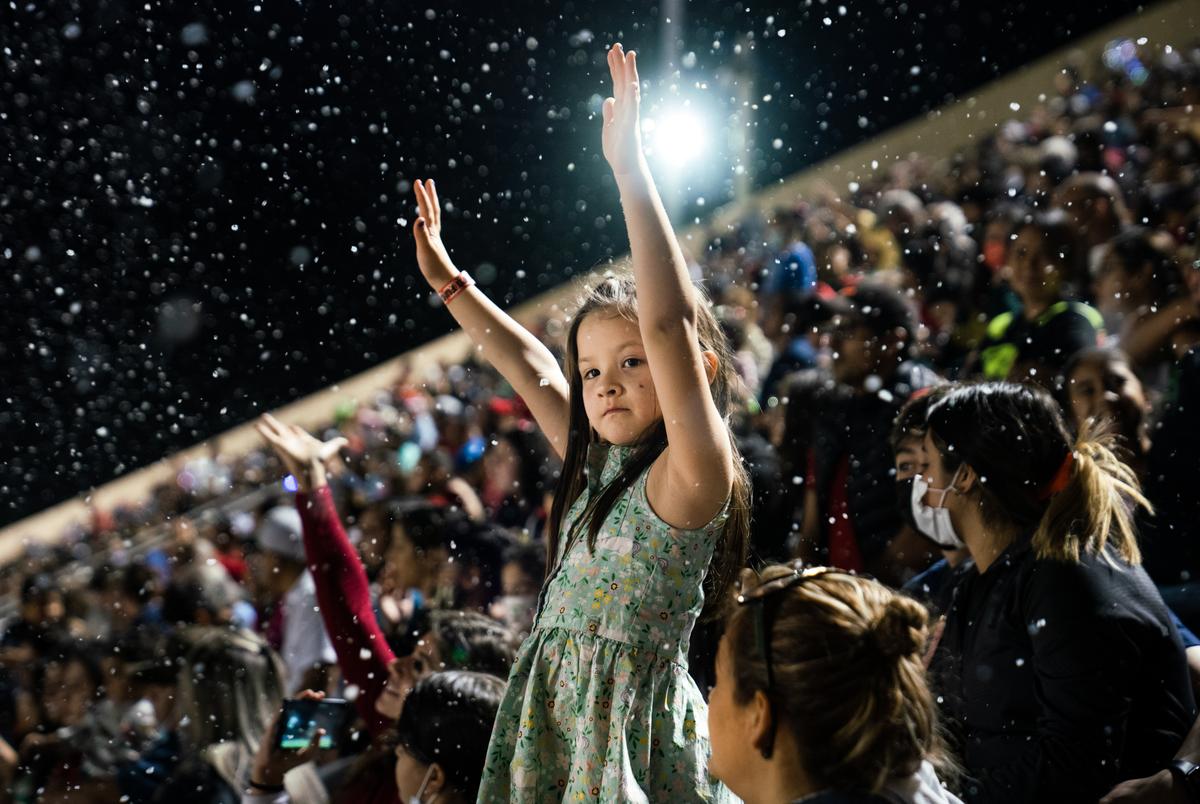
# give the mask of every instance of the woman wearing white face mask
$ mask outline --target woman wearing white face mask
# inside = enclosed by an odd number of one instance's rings
[[[409,695],[396,728],[397,739],[395,775],[401,801],[405,804],[465,804],[476,800],[491,731],[506,683],[493,675],[464,671],[448,671],[431,675],[418,682]]]
[[[966,801],[1094,801],[1116,781],[1153,772],[1170,760],[1190,725],[1195,708],[1180,638],[1155,588],[1142,569],[1130,510],[1145,503],[1132,472],[1111,453],[1107,439],[1086,433],[1071,439],[1056,403],[1041,389],[1006,383],[955,387],[931,405],[927,416],[925,493],[914,499],[932,534],[950,543],[959,538],[969,549],[976,565],[957,586],[934,662],[946,721],[970,780],[964,790]]]
[[[930,405],[952,386],[945,384],[918,391],[907,401],[895,419],[889,439],[893,451],[896,487],[896,507],[902,519],[910,528],[931,541],[940,551],[942,558],[904,584],[902,591],[926,604],[934,615],[945,613],[957,582],[970,567],[970,554],[960,542],[948,539],[939,539],[928,517],[921,513],[928,484],[923,474],[926,462],[924,444],[927,416]]]

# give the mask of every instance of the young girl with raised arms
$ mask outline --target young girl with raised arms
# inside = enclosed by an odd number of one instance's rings
[[[631,245],[632,279],[609,276],[591,287],[569,326],[565,375],[548,348],[491,302],[452,262],[441,238],[441,210],[433,181],[415,182],[420,215],[413,228],[420,270],[479,349],[521,395],[564,464],[548,526],[548,571],[534,628],[517,657],[491,739],[479,801],[715,801],[731,795],[706,772],[709,746],[705,700],[686,669],[690,636],[706,600],[722,600],[746,558],[749,485],[726,420],[735,378],[729,349],[703,295],[694,287],[643,155],[639,130],[640,89],[635,55],[616,44],[607,53],[614,91],[603,107],[602,149],[618,185]]]

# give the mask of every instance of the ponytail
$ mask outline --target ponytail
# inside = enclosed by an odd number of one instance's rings
[[[1116,435],[1107,427],[1085,422],[1070,454],[1073,458],[1064,487],[1052,495],[1033,536],[1033,546],[1037,557],[1077,562],[1085,551],[1104,556],[1109,544],[1126,563],[1133,565],[1141,562],[1133,514],[1138,506],[1152,512],[1152,506],[1142,493],[1135,472],[1116,455]]]
[[[1032,534],[1032,546],[1038,558],[1077,562],[1086,552],[1112,560],[1112,552],[1131,565],[1141,563],[1134,521],[1137,507],[1152,508],[1140,489],[1136,473],[1117,456],[1117,437],[1109,425],[1083,424],[1077,437],[1072,438],[1057,403],[1044,390],[1031,385],[1004,383],[960,384],[931,403],[926,425],[948,471],[953,471],[966,462],[979,478],[978,490],[981,516],[991,528],[1021,535]]]

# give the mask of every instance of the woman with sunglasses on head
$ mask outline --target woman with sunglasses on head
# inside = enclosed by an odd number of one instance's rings
[[[935,704],[926,685],[922,659],[927,633],[924,607],[868,578],[829,568],[805,568],[796,563],[768,568],[759,576],[749,569],[743,573],[741,588],[729,612],[716,663],[716,682],[709,697],[709,729],[713,739],[709,771],[748,804],[772,804],[803,801],[809,804],[872,804],[879,802],[950,804],[959,800],[942,788],[930,761],[942,758]]]
[[[1072,439],[1055,402],[1040,388],[1003,382],[952,388],[930,406],[925,439],[926,476],[919,478],[913,500],[966,543],[976,566],[956,588],[933,664],[947,724],[969,778],[962,789],[968,802],[1093,802],[1117,781],[1152,774],[1171,760],[1196,714],[1181,638],[1151,580],[1142,568],[1133,523],[1134,508],[1147,505],[1132,471],[1112,454],[1110,437],[1083,430]]]

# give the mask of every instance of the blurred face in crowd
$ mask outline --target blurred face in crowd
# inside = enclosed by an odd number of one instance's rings
[[[899,362],[902,342],[900,333],[879,335],[854,315],[847,316],[837,315],[826,329],[833,356],[833,373],[836,381],[859,389],[871,375],[888,378]]]
[[[28,623],[42,625],[49,625],[61,621],[65,615],[65,606],[62,594],[58,589],[48,589],[23,602],[21,606],[21,617]]]
[[[385,561],[389,540],[385,513],[377,506],[371,506],[364,510],[359,518],[358,525],[361,534],[358,544],[358,550],[364,565],[369,570],[374,570],[380,567]]]
[[[894,457],[897,482],[905,481],[919,474],[924,474],[925,463],[924,436],[923,432],[911,431],[908,435],[900,441],[895,452]]]
[[[423,549],[416,546],[409,537],[403,525],[398,523],[393,528],[391,541],[381,576],[381,583],[385,592],[401,594],[410,589],[424,589],[440,578],[443,566],[448,562],[449,555],[445,548]]]
[[[1025,227],[1020,230],[1009,251],[1008,264],[1008,278],[1014,292],[1019,296],[1026,307],[1046,305],[1058,299],[1061,285],[1061,277],[1057,267],[1044,252],[1042,238],[1034,227]]]
[[[501,578],[502,590],[505,595],[537,595],[540,590],[540,581],[529,576],[524,570],[519,562],[511,561],[504,564],[501,571]]]
[[[101,661],[101,670],[104,683],[104,693],[106,698],[118,704],[124,704],[134,700],[134,686],[132,682],[128,664],[122,660],[119,655],[106,655]]]
[[[501,571],[501,582],[502,594],[489,608],[489,615],[503,622],[518,632],[527,632],[532,629],[540,588],[540,581],[530,576],[523,568],[519,562],[511,561],[504,564]]]
[[[83,718],[96,695],[97,690],[83,663],[79,661],[51,662],[45,667],[43,705],[47,716],[51,722],[59,726],[67,726],[76,724]]]
[[[1108,419],[1115,423],[1122,434],[1128,437],[1137,434],[1124,432],[1130,427],[1137,428],[1149,407],[1142,385],[1127,363],[1097,358],[1082,360],[1072,371],[1067,382],[1070,412],[1077,427],[1089,419]]]
[[[161,725],[173,725],[177,719],[177,710],[178,690],[176,685],[158,682],[137,685],[141,697],[150,702],[154,710],[156,722]]]
[[[985,231],[983,250],[984,263],[993,271],[1000,270],[1005,265],[1007,258],[1010,229],[1008,223],[1002,220],[993,220],[988,222]]]
[[[286,572],[289,562],[284,558],[270,551],[264,550],[257,554],[257,559],[249,565],[252,572],[257,573],[256,586],[270,598],[277,598],[287,593],[295,581],[295,577]]]
[[[577,329],[577,350],[584,406],[590,425],[603,440],[612,444],[629,444],[638,438],[662,416],[637,323],[620,316],[595,313],[586,316]]]
[[[1060,193],[1056,206],[1064,210],[1081,238],[1087,242],[1101,242],[1115,234],[1120,224],[1116,211],[1108,198],[1087,188],[1076,186],[1072,186]]]
[[[388,665],[388,676],[384,689],[376,701],[375,708],[378,713],[390,719],[398,719],[402,711],[405,698],[419,680],[442,669],[442,663],[436,643],[431,634],[426,634],[419,639],[413,652],[407,656],[397,657]]]
[[[835,316],[828,329],[829,344],[833,352],[833,374],[838,381],[851,386],[859,386],[872,371],[874,338],[871,330],[851,316]]]
[[[508,438],[499,438],[494,445],[489,447],[482,456],[483,481],[488,490],[502,498],[517,492],[521,457]],[[485,500],[489,496],[485,494]]]
[[[1148,266],[1126,266],[1120,258],[1111,250],[1107,250],[1092,285],[1097,307],[1102,314],[1111,315],[1133,309],[1148,300],[1151,289],[1151,277]]]
[[[444,486],[451,476],[441,462],[439,456],[433,453],[429,453],[422,456],[417,465],[412,472],[406,479],[406,493],[414,495],[420,495],[427,494]]]

